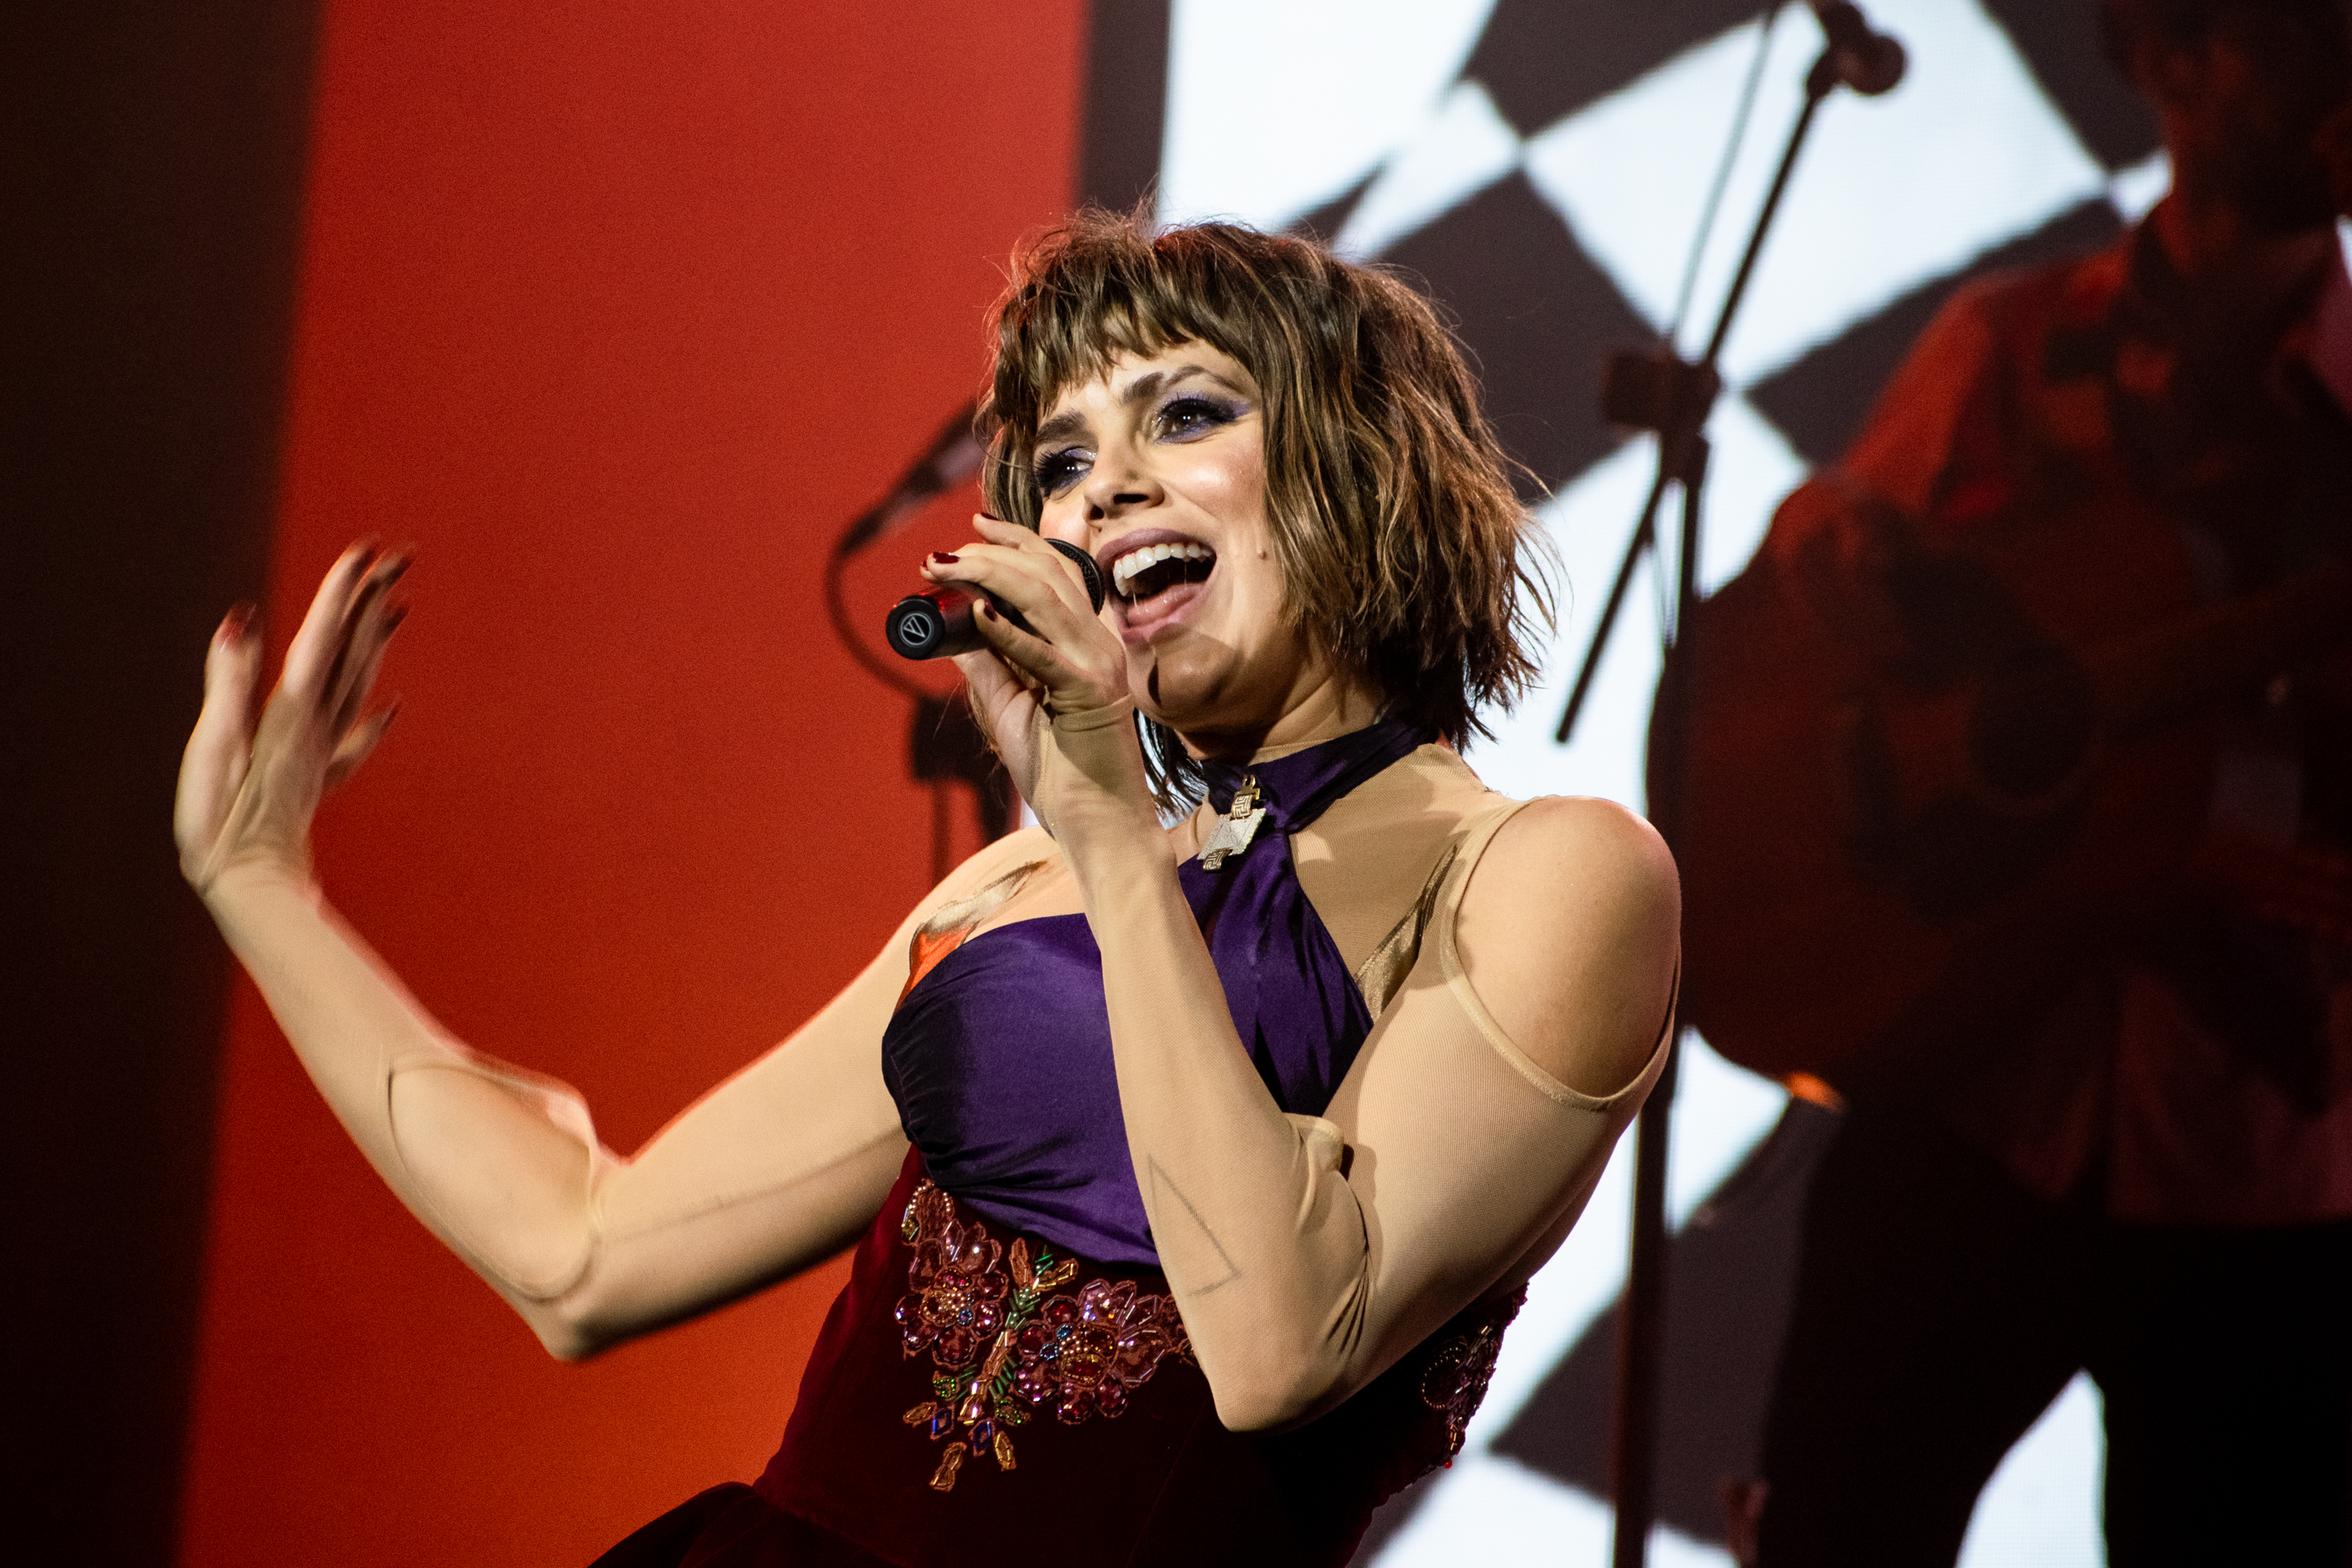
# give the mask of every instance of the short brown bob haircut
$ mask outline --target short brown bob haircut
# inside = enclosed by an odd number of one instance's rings
[[[1481,415],[1477,385],[1425,298],[1386,270],[1342,261],[1318,244],[1218,222],[1152,231],[1144,216],[1088,209],[1021,246],[997,311],[992,391],[981,408],[986,501],[994,515],[1035,529],[1043,501],[1032,465],[1037,429],[1063,390],[1100,377],[1118,353],[1152,354],[1182,341],[1206,342],[1244,366],[1262,392],[1269,533],[1286,589],[1285,612],[1323,652],[1379,686],[1391,716],[1424,723],[1457,746],[1485,729],[1477,710],[1515,700],[1538,674],[1528,641],[1549,618],[1546,542],[1511,484],[1512,466]],[[1174,735],[1153,724],[1146,731],[1165,802],[1197,795],[1196,777]]]

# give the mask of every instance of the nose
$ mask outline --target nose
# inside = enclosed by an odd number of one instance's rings
[[[1116,443],[1106,442],[1097,452],[1095,465],[1080,486],[1086,521],[1091,529],[1098,529],[1115,523],[1136,511],[1158,504],[1162,492],[1135,446],[1123,441]]]

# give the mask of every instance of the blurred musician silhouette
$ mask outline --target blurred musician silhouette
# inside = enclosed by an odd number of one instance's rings
[[[2107,252],[1964,289],[1925,333],[1848,455],[1786,501],[1755,564],[1706,606],[1694,683],[1692,821],[1683,856],[1693,1020],[1736,1061],[1827,1081],[1849,1103],[1808,1206],[1795,1310],[1768,1423],[1753,1559],[1765,1564],[1950,1564],[1992,1469],[2079,1369],[2099,1384],[2108,1437],[2105,1521],[2112,1563],[2344,1563],[2352,1438],[2352,292],[2336,242],[2352,66],[2337,0],[2104,0],[2108,50],[2156,109],[2174,169],[2173,193]]]

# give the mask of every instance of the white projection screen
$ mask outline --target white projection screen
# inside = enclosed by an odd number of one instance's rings
[[[1504,439],[1550,490],[1540,509],[1565,570],[1567,594],[1542,688],[1468,755],[1482,776],[1507,793],[1594,793],[1642,807],[1643,740],[1659,662],[1659,599],[1672,574],[1638,578],[1572,744],[1551,737],[1655,460],[1649,440],[1614,435],[1596,412],[1599,364],[1608,350],[1654,343],[1674,320],[1699,220],[1752,70],[1752,111],[1680,334],[1685,352],[1704,341],[1822,41],[1808,10],[1700,0],[1097,0],[1083,166],[1086,195],[1116,206],[1148,198],[1164,221],[1219,216],[1318,234],[1349,255],[1395,263],[1423,277],[1475,352]],[[1745,564],[1780,497],[1849,440],[1884,380],[1945,296],[1969,277],[2101,246],[2154,203],[2168,180],[2151,120],[2100,57],[2093,0],[1868,0],[1870,19],[1907,46],[1911,68],[1893,93],[1826,104],[1725,356],[1700,578],[1718,585]],[[1832,1117],[1699,1047],[1685,1061],[1675,1112],[1668,1218],[1673,1239],[1655,1564],[1728,1564],[1720,1483],[1750,1475],[1789,1291],[1801,1197]],[[1609,1559],[1608,1412],[1631,1199],[1629,1136],[1567,1247],[1535,1281],[1461,1458],[1385,1508],[1358,1561],[1383,1568],[1476,1563],[1602,1564]],[[2099,1563],[2099,1396],[2078,1376],[2009,1457],[1979,1501],[1962,1561],[1967,1566]]]

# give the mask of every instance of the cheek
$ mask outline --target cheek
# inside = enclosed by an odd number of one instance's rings
[[[1081,509],[1066,500],[1047,502],[1039,518],[1039,533],[1046,539],[1058,539],[1083,549],[1089,548],[1088,529]]]
[[[1181,482],[1194,502],[1229,524],[1262,528],[1265,504],[1265,462],[1263,442],[1250,431],[1195,448]]]
[[[1244,622],[1240,642],[1263,648],[1280,641],[1284,633],[1279,612],[1284,596],[1280,571],[1262,539],[1249,546],[1234,567],[1233,601]]]
[[[1226,464],[1205,465],[1193,476],[1190,488],[1199,503],[1227,522],[1244,522],[1263,517],[1264,505],[1263,476],[1253,472],[1236,472]]]

